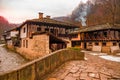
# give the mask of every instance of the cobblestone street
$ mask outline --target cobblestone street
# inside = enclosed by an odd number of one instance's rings
[[[8,52],[5,48],[1,47],[4,45],[0,45],[0,74],[2,74],[12,70],[17,67],[24,63],[28,62],[22,57],[16,53],[12,52]]]
[[[120,62],[115,62],[107,60],[101,58],[97,55],[92,55],[87,53],[85,54],[86,60],[78,61],[72,61],[68,62],[61,66],[52,73],[51,74],[47,76],[45,80],[120,80]]]

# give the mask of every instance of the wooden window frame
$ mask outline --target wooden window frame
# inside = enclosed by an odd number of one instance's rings
[[[26,40],[26,48],[28,48],[28,40]]]
[[[104,42],[103,41],[102,46],[106,46],[107,44],[108,43]]]
[[[23,29],[23,33],[25,33],[26,32],[26,28],[24,27]]]
[[[117,46],[117,42],[113,42],[113,46]]]
[[[95,46],[99,46],[99,42],[95,42]]]

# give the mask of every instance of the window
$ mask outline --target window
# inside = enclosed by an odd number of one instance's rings
[[[28,48],[28,40],[26,40],[26,48]]]
[[[88,46],[92,46],[92,42],[90,42],[89,41]]]
[[[107,32],[102,33],[104,34],[104,37],[107,37]]]
[[[78,38],[78,34],[74,34],[73,33],[72,38]]]
[[[97,32],[95,32],[94,35],[95,38],[97,38]]]
[[[54,34],[54,29],[50,29],[50,32]]]
[[[106,42],[104,42],[103,41],[102,46],[106,46]]]
[[[120,48],[120,44],[119,42],[119,46]]]
[[[73,41],[72,43],[72,47],[79,46],[81,46],[81,42],[79,41]]]
[[[25,47],[25,40],[23,40],[23,47]]]
[[[115,42],[113,42],[113,46],[116,46],[118,44]]]
[[[45,31],[49,32],[49,28],[45,28]]]
[[[95,42],[95,45],[98,46],[100,44],[97,42]]]
[[[76,44],[77,46],[81,46],[81,42],[77,41]]]
[[[39,27],[38,26],[37,31],[41,31],[41,28]]]
[[[23,29],[23,33],[25,33],[26,32],[26,28],[24,27]]]

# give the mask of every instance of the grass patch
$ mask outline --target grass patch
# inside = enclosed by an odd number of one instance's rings
[[[81,49],[77,47],[71,47],[67,49],[74,50],[81,51]]]
[[[5,41],[4,40],[0,40],[0,44],[5,44]]]

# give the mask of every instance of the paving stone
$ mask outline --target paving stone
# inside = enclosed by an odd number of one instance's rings
[[[73,77],[72,78],[72,74],[68,74],[63,80],[79,80],[77,78]]]
[[[100,74],[100,79],[103,80],[107,80],[111,78],[112,77],[102,74]]]
[[[89,78],[90,77],[99,79],[99,74],[97,73],[88,73]]]
[[[120,78],[120,73],[114,73],[113,72],[112,77],[116,78]]]
[[[74,72],[73,77],[77,77],[76,78],[80,76],[80,72],[76,72],[78,73],[75,73]]]
[[[92,67],[94,66],[90,67],[92,66],[88,67],[88,69],[86,69],[86,72],[97,72],[97,70],[94,70],[96,69]]]
[[[110,74],[114,74],[114,71],[112,69],[108,69],[108,71]]]
[[[120,80],[120,75],[114,75],[111,77],[115,78],[119,78]]]
[[[83,65],[79,64],[76,66],[81,68],[82,66]]]
[[[109,78],[111,79],[107,79],[110,80],[120,80],[120,78]]]
[[[66,70],[65,72],[60,75],[59,76],[60,79],[64,79],[66,76],[67,74],[68,76],[69,70]]]
[[[111,73],[110,73],[107,71],[100,71],[100,73],[108,76],[112,76]]]
[[[90,80],[101,80],[99,79],[93,78]]]
[[[67,77],[69,76],[65,77],[65,79],[63,80],[78,80],[78,79],[71,76]]]
[[[80,75],[80,79],[84,79],[88,78],[88,74],[84,72],[85,73],[81,73]]]
[[[75,72],[79,71],[79,67],[76,66],[74,67],[70,70],[70,73],[77,73]]]
[[[73,66],[69,65],[70,66],[67,66],[64,68],[69,70],[73,68]]]

